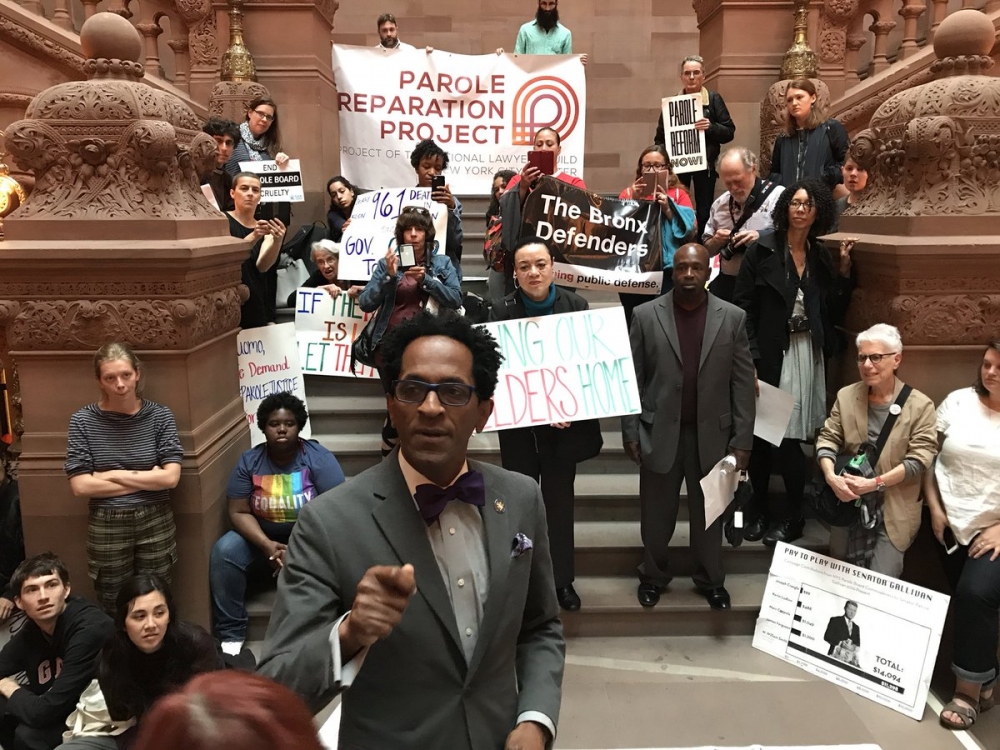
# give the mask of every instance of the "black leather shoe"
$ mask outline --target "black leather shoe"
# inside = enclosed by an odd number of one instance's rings
[[[754,542],[760,541],[764,536],[767,529],[767,523],[766,518],[762,515],[758,515],[749,521],[743,528],[743,538],[745,541]]]
[[[779,542],[791,543],[803,536],[804,520],[800,518],[776,523],[767,531],[763,538],[763,543],[769,547],[773,547]]]
[[[712,610],[729,610],[731,607],[731,600],[730,595],[724,587],[709,589],[705,589],[700,592],[704,595]]]
[[[581,599],[571,584],[564,587],[558,588],[556,591],[559,604],[562,609],[567,611],[574,612],[579,610],[581,606]]]
[[[660,594],[665,589],[654,584],[646,583],[640,583],[637,590],[637,598],[640,604],[644,607],[650,608],[656,605],[660,598]]]

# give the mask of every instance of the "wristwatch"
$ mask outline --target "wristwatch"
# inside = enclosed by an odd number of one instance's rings
[[[886,489],[886,485],[881,476],[875,476],[875,491],[881,492]]]

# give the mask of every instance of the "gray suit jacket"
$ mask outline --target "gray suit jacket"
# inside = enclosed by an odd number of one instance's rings
[[[343,689],[334,679],[329,639],[333,623],[352,606],[358,582],[371,565],[414,564],[417,588],[400,623],[386,639],[373,644],[352,686],[344,692],[340,748],[432,748],[498,750],[523,711],[538,711],[558,722],[565,650],[549,552],[545,513],[538,485],[528,477],[471,460],[468,465],[484,474],[487,502],[482,512],[491,586],[472,663],[466,662],[453,610],[421,518],[409,492],[395,455],[390,458],[310,502],[302,511],[292,533],[259,670],[303,696],[316,711]],[[518,532],[530,538],[534,548],[512,559],[512,545]],[[503,501],[504,513],[497,512],[495,500]]]
[[[745,328],[745,311],[708,293],[706,319],[698,377],[697,427],[699,456],[704,474],[731,448],[751,450],[755,415],[754,371]],[[641,414],[623,417],[623,442],[639,441],[644,468],[659,473],[668,473],[673,466],[680,437],[680,418],[683,377],[680,346],[675,322],[673,292],[634,308],[630,330],[630,338],[641,405]]]

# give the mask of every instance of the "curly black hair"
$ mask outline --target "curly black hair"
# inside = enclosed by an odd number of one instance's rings
[[[431,139],[427,139],[419,142],[414,149],[411,155],[411,165],[415,170],[419,166],[421,161],[426,158],[431,158],[442,157],[442,171],[447,169],[449,161],[448,153],[446,152]]]
[[[462,344],[471,351],[473,362],[473,377],[477,396],[482,401],[493,397],[498,379],[498,371],[503,358],[496,340],[485,328],[471,325],[465,318],[451,311],[446,311],[438,315],[423,312],[392,328],[382,339],[380,345],[387,381],[392,382],[400,377],[404,352],[409,345],[419,338],[430,336],[445,336]]]
[[[297,424],[300,431],[304,428],[308,420],[308,414],[304,402],[290,392],[284,391],[267,396],[260,404],[257,413],[257,426],[263,432],[270,416],[276,411],[286,409],[292,412],[296,419]]]
[[[772,219],[775,232],[786,233],[789,228],[789,206],[795,194],[800,190],[805,190],[810,199],[814,204],[816,211],[815,220],[809,229],[808,236],[814,238],[827,234],[833,228],[836,218],[836,205],[829,187],[821,180],[814,178],[806,178],[796,182],[781,193],[772,211]]]

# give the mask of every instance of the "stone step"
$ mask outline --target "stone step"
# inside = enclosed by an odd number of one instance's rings
[[[677,578],[662,595],[659,603],[653,608],[643,608],[636,599],[637,580],[634,576],[606,577],[578,577],[574,585],[583,603],[580,612],[561,614],[566,637],[639,636],[703,636],[752,635],[760,607],[767,578],[766,574],[728,574],[725,585],[732,598],[732,609],[726,612],[713,611],[688,578]],[[276,591],[269,589],[252,595],[247,602],[249,621],[247,640],[259,641],[264,639]]]
[[[648,636],[711,636],[752,635],[760,607],[767,578],[766,574],[735,574],[727,576],[726,587],[731,596],[732,608],[725,612],[713,611],[688,578],[678,578],[667,588],[656,607],[644,608],[638,602],[636,596],[638,582],[635,577],[578,577],[574,585],[583,602],[581,610],[574,613],[562,613],[565,637]]]

